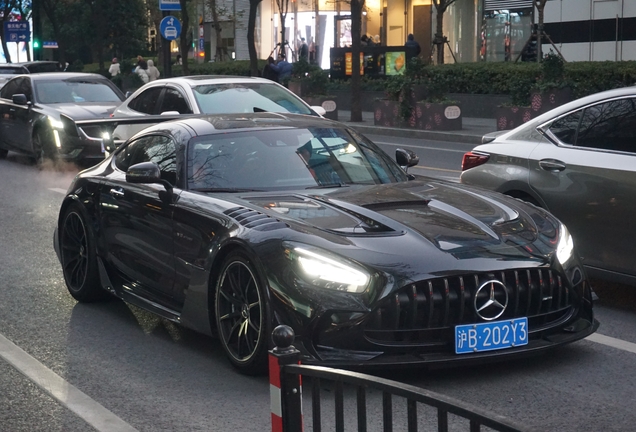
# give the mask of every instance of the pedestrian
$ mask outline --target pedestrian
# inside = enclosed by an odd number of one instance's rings
[[[179,53],[176,57],[175,65],[182,65],[182,57]]]
[[[138,60],[136,68],[134,69],[134,73],[138,75],[143,82],[144,83],[148,83],[149,81],[148,70],[148,63],[144,60],[142,56],[138,56],[137,58]]]
[[[264,67],[262,74],[263,78],[264,78],[277,82],[279,81],[278,72],[274,70],[273,66],[275,66],[275,62],[272,56],[271,56],[267,58],[267,63]]]
[[[407,37],[407,40],[404,47],[412,49],[415,54],[415,56],[419,56],[421,52],[421,48],[418,42],[414,39],[414,35],[410,33]]]
[[[299,50],[299,60],[303,60],[307,62],[308,62],[309,52],[309,48],[307,43],[305,42],[305,38],[301,38],[301,44]]]
[[[278,73],[279,82],[284,83],[291,77],[292,70],[292,66],[286,59],[285,54],[281,52],[278,56],[278,60],[277,63],[271,66],[274,71]]]
[[[154,64],[153,60],[148,60],[147,63],[148,66],[147,73],[149,80],[149,82],[158,79],[160,75],[160,71],[154,66]]]
[[[114,57],[108,71],[111,76],[112,77],[113,77],[117,76],[120,72],[120,65],[117,58],[115,57]]]

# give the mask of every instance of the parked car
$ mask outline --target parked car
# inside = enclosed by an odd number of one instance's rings
[[[311,115],[325,115],[325,110],[321,107],[311,107],[288,89],[270,80],[261,78],[218,76],[190,76],[162,79],[150,82],[144,85],[127,98],[113,113],[113,118],[122,118],[149,115],[174,114],[204,114],[249,113],[262,111]],[[113,133],[115,141],[124,141],[148,125],[133,125],[118,126]]]
[[[483,144],[464,155],[461,178],[461,184],[476,185],[528,201],[551,212],[569,227],[583,262],[590,276],[636,285],[636,268],[632,259],[636,254],[636,233],[630,223],[631,216],[636,214],[636,86],[603,92],[579,99],[555,109],[513,130],[498,135],[486,136]]]
[[[46,158],[71,160],[104,159],[104,149],[101,137],[95,138],[83,133],[78,133],[77,129],[62,113],[73,119],[80,119],[108,117],[124,99],[124,95],[109,79],[97,74],[57,72],[55,73],[40,73],[16,76],[7,82],[0,90],[0,158],[6,157],[9,150],[23,153],[32,156],[39,162]]]
[[[544,210],[496,193],[431,179],[415,180],[404,170],[417,163],[417,156],[399,148],[394,161],[372,142],[343,125],[317,116],[270,113],[248,113],[189,117],[157,124],[136,135],[101,163],[76,175],[61,206],[53,241],[70,294],[80,302],[97,301],[110,294],[202,333],[218,336],[231,364],[247,374],[264,370],[273,327],[281,323],[293,327],[304,363],[350,366],[429,363],[444,364],[498,360],[531,354],[580,339],[596,331],[590,288],[566,227]]]
[[[15,75],[32,73],[53,72],[59,72],[63,71],[59,63],[55,61],[31,61],[29,62],[7,63],[0,63],[0,75],[6,75],[4,74]]]

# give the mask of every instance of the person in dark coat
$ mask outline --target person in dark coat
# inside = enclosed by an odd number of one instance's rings
[[[421,52],[421,48],[418,42],[414,39],[414,35],[410,33],[407,37],[407,42],[406,40],[405,47],[407,48],[411,48],[417,57],[418,56],[419,56]]]
[[[270,56],[267,60],[267,64],[265,65],[262,73],[262,77],[266,78],[275,82],[279,82],[278,76],[278,72],[272,67],[276,64],[272,56]]]

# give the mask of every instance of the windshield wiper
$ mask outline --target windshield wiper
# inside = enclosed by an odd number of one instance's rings
[[[340,183],[333,183],[331,184],[327,184],[312,186],[305,188],[306,189],[321,189],[332,188],[349,187],[349,185],[348,184]]]
[[[226,193],[248,192],[261,192],[264,190],[260,189],[238,188],[194,188],[189,191],[201,192],[214,193],[223,193],[228,192]]]

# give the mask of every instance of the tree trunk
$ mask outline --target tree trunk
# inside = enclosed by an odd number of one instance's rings
[[[2,47],[6,60],[7,63],[12,63],[11,57],[8,48],[4,34],[4,21],[1,22],[1,23],[3,27],[0,31],[2,35]]]
[[[542,52],[542,46],[544,27],[544,11],[546,0],[535,0],[535,5],[537,9],[538,13],[537,43],[537,62],[541,62],[543,57]]]
[[[286,16],[286,12],[284,13],[280,12],[280,17],[281,29],[280,33],[281,35],[280,48],[279,53],[284,53],[286,52],[285,45],[286,41],[285,40],[286,33],[285,26]]]
[[[437,64],[444,64],[444,48],[445,48],[443,32],[443,17],[445,9],[442,5],[438,6],[436,5],[437,9],[436,22],[436,30],[435,39],[437,47]]]
[[[250,66],[251,76],[255,77],[259,76],[258,60],[257,55],[255,44],[255,28],[257,9],[259,4],[261,0],[250,0],[250,7],[248,21],[247,37],[249,54],[250,62]]]
[[[219,62],[224,60],[223,49],[220,44],[222,39],[221,35],[222,29],[219,21],[218,12],[216,4],[216,0],[210,0],[210,5],[212,13],[213,22],[213,26],[215,33],[215,41],[216,39],[215,48],[215,52],[214,59]]]
[[[188,55],[190,46],[189,44],[188,37],[190,30],[189,14],[187,8],[187,0],[180,0],[181,10],[181,20],[182,28],[180,38],[179,40],[180,50],[182,57],[182,71],[184,76],[189,75]]]
[[[355,122],[362,122],[361,92],[360,62],[361,42],[361,26],[362,12],[364,4],[364,0],[351,0],[351,13],[352,53],[351,100],[351,116],[350,121]]]

